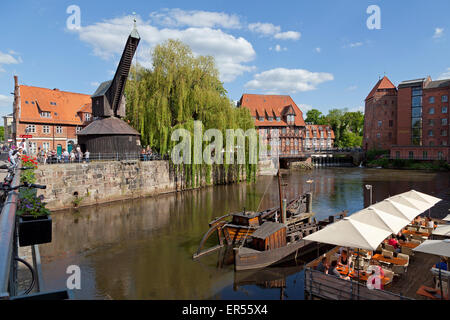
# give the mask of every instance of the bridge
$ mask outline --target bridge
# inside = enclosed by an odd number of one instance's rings
[[[339,149],[335,148],[333,149],[308,150],[295,154],[279,154],[280,163],[282,168],[289,168],[292,162],[309,161],[316,166],[342,166],[343,164],[352,165],[359,165],[363,160],[365,156],[363,149]]]

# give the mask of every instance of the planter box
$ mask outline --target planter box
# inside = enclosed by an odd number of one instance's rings
[[[19,216],[19,246],[21,247],[33,245],[38,244],[48,243],[52,241],[52,220],[50,216],[41,216],[37,217],[29,216]]]

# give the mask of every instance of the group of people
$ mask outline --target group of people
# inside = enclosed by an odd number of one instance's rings
[[[83,154],[79,145],[74,149],[76,150],[72,149],[70,153],[67,149],[62,149],[62,153],[60,154],[57,153],[56,150],[47,150],[38,148],[37,158],[38,162],[43,164],[52,163],[65,163],[84,162],[82,161],[90,162],[90,153],[87,149]]]
[[[142,161],[147,161],[152,160],[153,152],[150,146],[147,146],[147,148],[142,148],[140,156]]]

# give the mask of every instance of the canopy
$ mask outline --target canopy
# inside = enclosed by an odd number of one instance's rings
[[[447,240],[427,240],[415,248],[412,250],[416,252],[421,252],[431,254],[448,257],[450,257],[450,239],[445,239]]]
[[[371,225],[380,229],[382,229],[394,234],[398,233],[404,226],[410,223],[410,220],[377,209],[372,207],[367,208],[362,210],[351,215],[349,218],[357,221]]]
[[[391,197],[373,205],[354,214],[349,217],[329,225],[323,229],[312,234],[304,238],[306,240],[315,241],[349,247],[371,250],[376,250],[379,244],[390,235],[397,233],[406,226],[421,213],[435,205],[440,199],[412,190],[407,192]]]
[[[450,225],[438,225],[434,231],[432,233],[433,235],[450,236]]]
[[[339,221],[329,225],[323,229],[313,233],[303,238],[305,240],[313,241],[332,244],[345,247],[349,247],[370,250],[376,250],[379,244],[393,232],[391,231],[384,230],[347,217]]]

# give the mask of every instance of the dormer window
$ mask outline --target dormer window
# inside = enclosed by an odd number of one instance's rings
[[[263,122],[264,121],[264,117],[259,117],[259,121]]]
[[[268,121],[273,121],[273,117],[268,117]]]
[[[276,119],[277,122],[280,122],[281,120],[281,118],[277,116]]]
[[[40,115],[41,117],[46,118],[51,118],[51,113],[49,112],[41,112]]]
[[[85,121],[90,121],[91,115],[89,113],[85,113]]]

